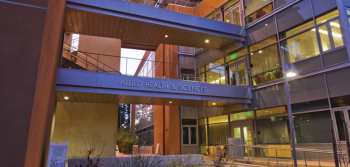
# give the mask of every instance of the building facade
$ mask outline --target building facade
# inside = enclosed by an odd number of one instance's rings
[[[114,157],[118,125],[118,103],[131,104],[131,120],[130,131],[136,134],[142,145],[156,147],[159,143],[161,154],[214,154],[214,145],[227,144],[229,138],[243,138],[244,144],[285,147],[291,147],[291,128],[294,132],[296,148],[328,149],[331,141],[329,120],[333,120],[337,141],[345,144],[344,122],[350,125],[350,48],[350,0],[273,0],[269,1],[243,0],[210,0],[194,1],[149,0],[141,1],[103,0],[42,0],[38,1],[2,0],[0,6],[2,24],[0,34],[3,38],[0,49],[1,61],[1,81],[0,88],[2,92],[0,126],[0,166],[45,166],[50,141],[69,141],[69,159],[78,154],[83,139],[102,139],[105,146],[104,157]],[[289,94],[286,89],[283,59],[294,66],[299,75],[289,79]],[[141,49],[146,51],[142,59],[121,55],[121,48]],[[276,153],[270,153],[265,149],[245,149],[245,154],[254,154],[261,157],[276,157]],[[288,158],[292,157],[292,152],[280,150],[277,156]],[[292,111],[288,111],[286,98],[290,98]],[[294,126],[290,128],[289,119],[293,120]],[[316,155],[304,155],[314,160]],[[320,157],[325,160],[332,159],[325,155]],[[298,158],[305,156],[297,154]]]

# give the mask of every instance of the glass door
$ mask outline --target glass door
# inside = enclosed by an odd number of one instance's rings
[[[248,85],[248,78],[246,70],[245,59],[239,61],[231,64],[229,64],[229,79],[230,85],[244,86]]]
[[[237,25],[243,25],[241,24],[241,20],[240,5],[238,4],[234,6],[230,8],[230,9],[225,12],[224,17],[225,15],[224,21],[227,23],[229,23]]]
[[[337,136],[335,136],[338,141],[345,141],[345,137],[344,124],[343,125],[344,121],[347,125],[349,131],[349,118],[350,108],[345,108],[347,109],[343,109],[333,110],[332,115],[333,122],[334,128],[336,135]]]
[[[250,120],[246,121],[239,121],[231,122],[231,137],[234,138],[243,138],[243,140],[245,145],[253,145],[253,139],[252,134],[253,136],[252,121]],[[245,154],[247,155],[249,150],[249,154],[252,155],[252,150],[250,149],[245,148]]]

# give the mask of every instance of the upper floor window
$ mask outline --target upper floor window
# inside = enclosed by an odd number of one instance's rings
[[[246,18],[246,24],[248,24],[260,18],[269,13],[273,11],[273,5],[271,2],[270,4],[264,7],[259,9],[253,13],[248,15]]]
[[[318,31],[321,41],[322,52],[323,51],[327,51],[334,48],[339,47],[344,45],[343,39],[342,37],[342,33],[340,28],[340,24],[338,20],[332,20],[330,21],[325,23],[319,26],[318,27]],[[315,29],[311,29],[314,31],[315,31]]]

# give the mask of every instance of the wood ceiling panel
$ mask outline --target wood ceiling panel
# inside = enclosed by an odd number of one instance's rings
[[[134,39],[132,38],[133,34],[134,32],[135,34],[134,30],[136,29],[135,25],[135,21],[130,21],[130,22],[127,34],[126,35],[126,39]]]
[[[87,102],[87,100],[86,93],[79,93],[79,95],[81,99],[82,102]]]
[[[76,12],[76,15],[78,24],[78,28],[80,33],[85,33],[83,24],[83,20],[82,17],[81,12]]]
[[[170,37],[172,39],[175,32],[175,30],[170,28],[168,28],[168,32],[167,30],[166,35],[168,35],[168,38],[165,38],[164,43],[169,43]]]
[[[68,96],[70,101],[77,101],[74,96],[72,92],[66,92],[67,96]]]
[[[88,35],[89,31],[88,17],[86,13],[81,13],[82,20],[83,24],[83,28],[85,34],[86,32]]]
[[[154,42],[154,38],[156,37],[154,37],[158,31],[160,27],[158,26],[152,26],[152,30],[151,28],[152,32],[151,30],[150,35],[148,38],[148,39],[145,40],[147,41]]]
[[[98,103],[102,103],[103,101],[103,96],[105,95],[101,94],[96,94],[97,96],[97,101]]]
[[[74,30],[72,21],[70,16],[70,12],[71,11],[67,10],[65,12],[65,20],[67,24],[68,29],[66,30],[73,32]]]
[[[137,31],[137,34],[136,32],[134,37],[133,35],[133,39],[137,39],[135,38],[140,39],[142,38],[142,32],[144,31],[145,25],[146,24],[138,24],[138,28],[139,27]]]
[[[109,32],[109,22],[110,18],[108,17],[104,17],[104,23],[103,28],[104,26],[103,31],[104,36],[108,36]]]
[[[60,92],[56,92],[56,97],[59,101],[63,101],[64,99],[64,98],[61,94]]]
[[[130,21],[126,20],[124,25],[123,32],[123,37],[124,39],[127,38],[127,37],[129,30]]]
[[[189,46],[192,42],[196,40],[196,38],[200,38],[197,36],[197,33],[190,33],[186,38],[185,36],[183,40],[185,41],[184,44],[185,46]]]
[[[89,34],[94,34],[94,19],[93,15],[92,15],[88,13],[87,16],[88,26],[88,30]]]
[[[110,17],[109,24],[109,28],[108,29],[109,33],[108,31],[108,36],[113,36],[114,30],[114,25],[115,19],[111,18]]]
[[[177,30],[178,33],[176,34],[175,39],[173,39],[175,44],[179,44],[181,42],[179,42],[184,35],[185,37],[188,33],[184,30],[184,31]]]
[[[162,38],[164,39],[164,37],[165,39],[164,34],[166,27],[161,26],[160,28],[154,37],[153,41],[155,42],[159,42],[159,39]]]
[[[119,96],[121,95],[116,95],[115,100],[114,98],[114,103],[119,103],[121,97]]]
[[[75,92],[73,92],[73,94],[77,102],[81,102],[82,100],[79,93]]]
[[[109,94],[103,94],[103,103],[108,103],[110,96]]]
[[[86,101],[89,102],[93,102],[92,95],[91,93],[85,93],[86,95]]]
[[[93,21],[94,27],[93,25],[94,35],[97,35],[98,37],[99,33],[99,16],[97,15],[92,15],[94,16]]]
[[[120,19],[114,19],[114,26],[113,33],[113,37],[118,37],[119,31],[119,29]]]
[[[145,38],[144,39],[145,41],[149,41],[149,39],[151,35],[154,30],[155,27],[152,23],[149,27],[148,31]]]
[[[92,100],[95,104],[96,103],[98,102],[98,98],[96,93],[92,93],[91,96],[92,94]]]
[[[120,19],[119,27],[117,28],[119,29],[118,32],[119,30],[118,34],[118,38],[122,38],[123,36],[124,30],[125,20],[124,19]]]
[[[109,103],[114,103],[114,101],[116,97],[116,95],[110,95],[108,102]]]
[[[70,16],[72,23],[74,32],[77,32],[78,34],[79,30],[78,25],[76,14],[76,12],[74,11],[70,11],[69,14],[70,12]]]
[[[149,29],[151,26],[150,24],[144,24],[145,26],[143,30],[142,28],[142,35],[140,36],[140,40],[145,40],[146,37]]]

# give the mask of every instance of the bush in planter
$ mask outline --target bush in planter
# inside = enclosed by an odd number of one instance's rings
[[[128,151],[132,150],[133,145],[139,145],[139,142],[136,135],[124,129],[121,128],[117,130],[117,142],[119,149],[120,152],[122,153],[126,153]]]

